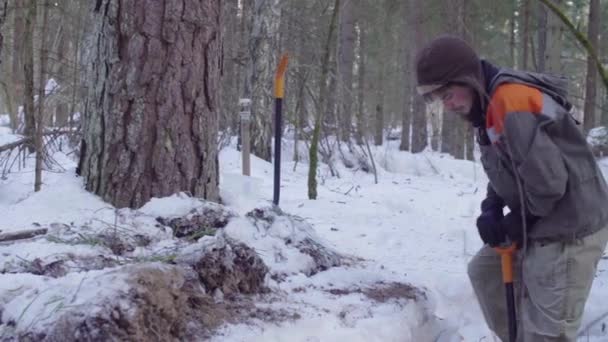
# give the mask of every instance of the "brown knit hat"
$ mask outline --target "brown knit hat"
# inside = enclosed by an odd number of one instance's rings
[[[453,82],[464,83],[471,86],[478,92],[483,92],[483,83],[480,59],[476,53],[470,45],[462,39],[455,36],[447,35],[441,35],[433,40],[419,51],[416,57],[416,72],[419,94],[425,96],[446,85]]]

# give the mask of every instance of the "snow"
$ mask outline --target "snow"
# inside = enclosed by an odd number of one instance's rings
[[[318,200],[307,200],[307,165],[305,159],[296,165],[292,162],[293,142],[286,139],[283,157],[280,209],[300,218],[312,226],[300,226],[281,218],[266,231],[256,229],[244,215],[252,209],[269,206],[272,198],[273,165],[252,156],[252,177],[241,176],[241,154],[230,145],[220,153],[220,193],[224,204],[237,215],[224,230],[226,235],[252,246],[273,272],[286,274],[284,280],[266,279],[276,301],[260,301],[258,306],[298,313],[298,319],[269,323],[253,318],[248,322],[223,327],[212,341],[432,341],[492,341],[491,333],[484,322],[466,275],[467,262],[481,245],[474,224],[485,189],[487,180],[479,163],[457,160],[445,155],[429,152],[415,155],[398,151],[398,141],[372,148],[378,171],[379,182],[375,185],[373,175],[357,169],[348,169],[337,161],[334,166],[341,177],[332,177],[326,165],[319,168]],[[64,168],[65,172],[44,172],[42,192],[33,193],[33,160],[28,160],[27,167],[0,181],[0,229],[4,232],[42,226],[58,232],[86,229],[80,233],[87,234],[118,226],[146,232],[156,238],[150,247],[136,249],[135,256],[148,257],[179,246],[171,234],[156,227],[155,217],[183,216],[201,205],[201,201],[182,194],[152,200],[139,210],[115,209],[85,190],[81,179],[75,175],[76,162],[66,155],[56,152],[55,157]],[[84,273],[76,271],[57,279],[25,273],[0,273],[0,302],[3,322],[16,321],[18,329],[50,324],[54,314],[66,305],[94,305],[125,291],[125,274],[113,267]],[[82,244],[67,245],[41,239],[0,245],[0,266],[38,258],[49,262],[61,255],[93,256],[103,252],[100,246]],[[310,257],[283,243],[285,237],[311,237],[357,262],[307,276],[311,263]],[[602,259],[583,318],[583,328],[604,313],[608,294],[608,262]],[[371,300],[364,292],[383,284],[408,283],[424,291],[426,299],[414,300],[395,298],[382,302]],[[589,341],[607,341],[608,337],[598,322],[589,329]],[[0,126],[0,143],[18,139]],[[213,239],[205,237],[186,248],[195,250]],[[608,158],[599,162],[608,177]]]
[[[97,271],[70,273],[63,277],[55,279],[46,278],[39,280],[44,286],[32,287],[28,278],[21,284],[15,284],[7,291],[14,291],[20,287],[30,287],[26,290],[20,289],[21,294],[4,305],[4,313],[2,317],[4,322],[11,321],[17,322],[17,331],[26,330],[38,325],[52,324],[56,313],[66,306],[75,307],[87,307],[92,311],[96,310],[101,303],[107,302],[109,298],[116,298],[118,292],[126,293],[129,288],[126,282],[128,274],[112,269],[106,269]],[[13,281],[14,275],[2,275],[1,282]]]

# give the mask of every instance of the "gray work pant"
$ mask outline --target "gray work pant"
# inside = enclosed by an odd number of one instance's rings
[[[602,256],[608,240],[608,226],[595,233],[573,242],[559,242],[542,245],[535,243],[529,244],[522,264],[523,280],[523,295],[520,303],[516,303],[518,317],[518,342],[575,342],[587,298],[595,275],[598,262]],[[488,326],[503,341],[508,341],[507,311],[504,286],[502,280],[500,256],[486,244],[473,258],[468,264],[468,274]],[[519,271],[520,261],[518,257],[514,263],[515,271],[514,289],[518,292],[521,275]],[[516,302],[519,297],[516,293]]]

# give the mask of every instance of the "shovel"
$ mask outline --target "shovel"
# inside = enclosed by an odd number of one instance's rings
[[[503,281],[505,285],[508,316],[508,320],[509,342],[515,342],[517,334],[517,325],[515,305],[515,300],[513,282],[513,259],[516,249],[516,244],[506,244],[506,245],[494,248],[501,257],[501,261]]]

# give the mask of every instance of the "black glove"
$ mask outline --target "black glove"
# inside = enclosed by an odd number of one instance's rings
[[[483,242],[493,247],[499,246],[501,244],[506,241],[507,234],[502,224],[503,219],[501,212],[499,217],[496,212],[490,211],[486,211],[481,214],[477,219],[477,226],[479,234]]]
[[[501,223],[502,229],[504,230],[511,241],[517,244],[517,246],[522,246],[524,233],[523,230],[523,223],[521,215],[521,211],[518,207],[507,214],[504,218]],[[537,221],[538,221],[539,217],[526,212],[526,229],[529,231]]]
[[[494,196],[492,197],[488,197],[484,199],[481,203],[481,207],[482,215],[486,214],[494,216],[497,220],[501,220],[503,217],[504,200]]]
[[[506,240],[506,233],[500,226],[500,224],[503,219],[503,212],[504,202],[498,196],[490,196],[481,201],[481,206],[482,214],[477,219],[477,226],[479,234],[483,242],[493,247],[497,246]]]
[[[521,214],[519,210],[510,211],[504,218],[499,218],[491,212],[485,212],[481,214],[477,220],[477,225],[480,236],[483,242],[494,248],[507,241],[507,238],[518,246],[521,246],[523,241],[523,234]],[[526,217],[527,229],[530,229],[539,218],[529,213]]]

